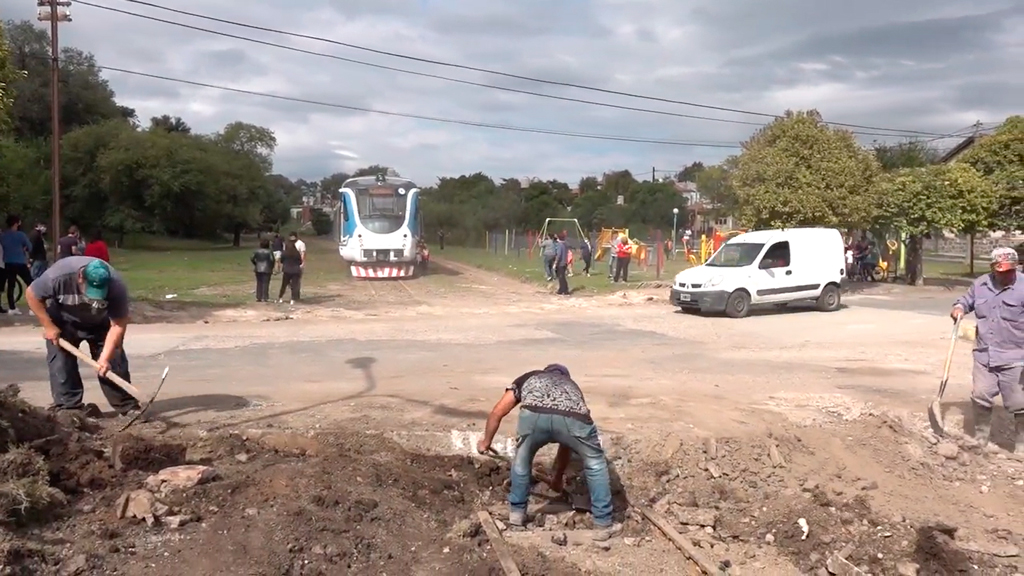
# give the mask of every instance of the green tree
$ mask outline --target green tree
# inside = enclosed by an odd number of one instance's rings
[[[996,189],[982,174],[966,163],[900,169],[885,176],[880,182],[879,209],[879,221],[907,236],[907,282],[914,285],[923,285],[923,239],[926,234],[939,230],[977,230],[986,228],[997,200]]]
[[[696,161],[687,166],[676,175],[676,180],[680,182],[692,182],[696,183],[700,175],[706,168],[702,162]]]
[[[982,137],[957,161],[971,165],[988,179],[995,187],[998,194],[998,201],[991,224],[994,228],[1007,231],[1024,229],[1024,116],[1011,116],[993,134]]]
[[[697,189],[700,194],[705,212],[709,218],[714,219],[736,215],[738,208],[738,199],[732,184],[729,166],[735,159],[717,165],[709,166],[698,175],[696,181]]]
[[[883,171],[889,172],[904,168],[910,168],[925,167],[937,163],[941,155],[925,141],[919,140],[910,140],[893,144],[877,143],[872,147],[875,157]]]
[[[15,97],[14,88],[15,84],[24,78],[25,73],[14,65],[11,56],[11,50],[6,38],[5,27],[0,24],[0,135],[7,133],[12,126],[11,115]]]
[[[375,176],[382,173],[386,173],[389,169],[389,167],[375,164],[357,170],[350,176],[354,178],[356,177]]]
[[[747,226],[765,228],[817,225],[843,227],[863,226],[869,223],[874,215],[876,183],[881,169],[871,152],[862,149],[851,133],[825,124],[817,110],[803,112],[788,112],[752,136],[744,145],[731,179],[737,195],[740,218]]]
[[[317,236],[324,236],[330,234],[333,226],[333,222],[330,214],[323,210],[319,209],[314,209],[312,213],[311,225],[314,231]]]
[[[161,130],[170,133],[178,133],[191,134],[193,129],[181,118],[177,116],[172,116],[164,114],[158,117],[151,117],[150,122],[149,131]]]

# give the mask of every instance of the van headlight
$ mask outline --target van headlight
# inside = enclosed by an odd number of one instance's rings
[[[705,287],[714,287],[719,285],[725,280],[724,276],[719,275],[711,278],[705,285]]]

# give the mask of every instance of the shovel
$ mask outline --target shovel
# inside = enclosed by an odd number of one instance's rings
[[[934,433],[941,436],[945,434],[943,415],[941,409],[941,401],[948,383],[950,367],[959,332],[959,327],[962,316],[956,320],[952,329],[949,346],[944,366],[943,375],[936,398],[928,405],[928,415],[931,427]]]
[[[169,367],[165,367],[160,382],[149,400],[143,403],[142,399],[143,395],[140,391],[131,384],[110,370],[105,377],[126,392],[132,395],[142,405],[140,411],[123,426],[119,430],[124,431],[143,416],[148,410],[159,393],[169,372]],[[77,358],[93,368],[98,370],[98,363],[81,350],[62,338],[58,342],[61,348],[77,357]]]

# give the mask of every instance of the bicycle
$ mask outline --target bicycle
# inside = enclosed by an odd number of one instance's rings
[[[22,279],[16,276],[15,281],[14,302],[16,304],[20,303],[24,295],[25,289],[26,288]],[[4,280],[0,286],[0,296],[3,300],[3,306],[6,306],[6,295],[7,283],[6,276],[3,276]],[[1,272],[5,273],[5,271],[0,271]]]

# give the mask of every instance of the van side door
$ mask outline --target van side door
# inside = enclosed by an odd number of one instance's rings
[[[793,300],[795,293],[802,291],[798,283],[798,278],[793,269],[790,241],[784,240],[771,243],[763,253],[757,265],[754,290],[752,301],[769,303]]]

